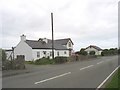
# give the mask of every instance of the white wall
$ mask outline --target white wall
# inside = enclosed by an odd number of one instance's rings
[[[55,57],[57,57],[58,55],[57,53],[59,52],[59,57],[60,56],[67,57],[69,57],[69,50],[56,50],[55,53]],[[65,53],[66,51],[66,55]]]
[[[71,41],[69,40],[66,46],[68,50],[69,49],[72,49],[73,51],[73,46]],[[71,47],[69,47],[69,43],[71,43]]]
[[[20,41],[20,42],[16,47],[14,50],[15,57],[15,59],[17,55],[24,55],[25,56],[25,60],[28,61],[29,61],[33,60],[32,53],[32,49],[26,42],[22,41]]]
[[[45,57],[47,58],[49,55],[50,59],[52,56],[50,56],[50,52],[52,52],[52,50],[48,49],[34,49],[33,48],[32,53],[34,60],[39,59]],[[40,54],[40,57],[37,57],[37,52],[41,53]],[[45,50],[46,54],[43,53]]]
[[[92,47],[90,48],[90,47],[85,50],[86,52],[87,50],[88,55],[91,51],[95,51],[95,55],[101,55],[101,52],[103,51],[98,51],[98,50]]]
[[[50,49],[33,49],[32,52],[33,52],[32,55],[34,59],[34,60],[39,59],[44,57],[48,58],[46,57],[50,57],[51,60],[52,58],[52,50]],[[59,52],[59,56],[69,57],[69,50],[54,50],[54,57],[57,57],[58,55],[57,53]],[[37,52],[41,53],[40,54],[40,57],[37,57]],[[46,51],[46,54],[43,53],[43,51]],[[65,51],[66,53],[67,54],[64,53]],[[51,52],[51,56],[50,54]]]

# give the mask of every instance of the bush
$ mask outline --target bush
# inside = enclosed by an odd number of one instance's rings
[[[109,49],[104,49],[101,54],[103,56],[115,55],[119,54],[120,50],[119,52],[119,48],[117,51],[117,48],[111,48]]]
[[[43,59],[39,59],[35,60],[34,64],[39,65],[43,65],[50,64],[54,64],[54,60],[46,58],[41,58]]]
[[[26,64],[34,64],[34,62],[32,61],[25,61]]]
[[[2,58],[2,61],[5,61],[6,59],[6,54],[4,50],[2,49],[0,49],[0,61]]]
[[[68,60],[68,58],[66,57],[55,57],[55,63],[59,63],[58,64],[67,62]]]
[[[88,53],[84,50],[86,49],[81,49],[79,53],[79,55],[84,55],[85,57]]]
[[[102,53],[101,51],[101,56],[105,56],[103,51]]]
[[[4,60],[6,61],[2,62],[2,70],[8,70],[12,69],[12,62],[8,60]]]
[[[86,56],[87,54],[87,52],[85,51],[81,51],[80,54]]]
[[[90,54],[91,55],[95,55],[95,51],[90,51],[89,55]]]
[[[51,59],[43,57],[42,59],[38,59],[34,61],[27,61],[25,62],[29,64],[42,65],[51,64],[55,64],[56,63],[57,64],[64,63],[68,61],[68,58],[66,57],[55,57],[54,61],[53,59]]]
[[[118,54],[120,54],[120,47],[118,50]]]

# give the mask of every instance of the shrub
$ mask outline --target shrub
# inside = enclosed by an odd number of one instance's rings
[[[89,55],[90,54],[91,55],[95,55],[95,51],[90,51]]]
[[[8,60],[4,60],[6,61],[2,62],[2,70],[8,70],[12,69],[12,62]]]
[[[68,61],[67,57],[55,57],[55,63],[64,63]]]
[[[34,61],[25,61],[25,63],[30,64],[34,64]]]
[[[116,55],[119,53],[119,48],[117,51],[117,48],[111,48],[109,49],[104,49],[101,54],[103,56]]]
[[[2,49],[0,49],[0,61],[2,58],[2,61],[5,61],[6,59],[6,54],[4,50]]]
[[[54,64],[54,60],[46,58],[41,58],[43,59],[39,59],[35,60],[34,64],[39,65],[43,65],[50,64]]]
[[[101,52],[101,56],[104,56],[104,52]]]
[[[87,54],[87,52],[85,51],[81,51],[80,54],[86,56]]]
[[[120,54],[120,47],[118,50],[118,54]]]

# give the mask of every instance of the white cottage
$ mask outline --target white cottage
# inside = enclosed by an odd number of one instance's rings
[[[102,49],[100,47],[93,45],[88,46],[85,50],[88,54],[92,51],[95,51],[95,55],[101,55]]]
[[[25,60],[28,61],[39,59],[44,57],[48,57],[52,58],[52,40],[45,38],[41,38],[38,40],[27,40],[25,35],[22,35],[21,37],[21,41],[19,43],[14,49],[14,53],[15,57],[14,55],[15,59],[17,55],[23,55],[25,56]],[[69,38],[65,39],[62,39],[54,40],[54,55],[55,57],[60,56],[69,57],[71,55],[73,48],[73,43],[71,39]]]

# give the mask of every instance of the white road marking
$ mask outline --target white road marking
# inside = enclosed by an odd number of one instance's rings
[[[118,66],[106,79],[98,86],[96,90],[100,90],[98,89],[101,88],[110,77],[120,68],[120,66]]]
[[[91,65],[80,69],[81,70],[83,70],[91,67],[95,65]]]
[[[51,78],[39,81],[34,83],[35,84],[43,83],[44,82],[57,78],[70,74],[72,73],[70,72],[66,73],[65,73]]]
[[[101,61],[101,62],[96,63],[99,64],[100,64],[104,62],[105,61]]]

